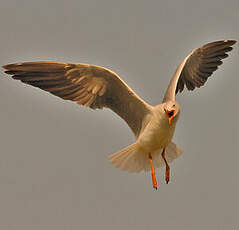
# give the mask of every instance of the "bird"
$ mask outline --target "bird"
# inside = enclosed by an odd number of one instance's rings
[[[129,126],[135,136],[135,142],[119,151],[108,156],[113,166],[125,171],[138,173],[142,171],[151,171],[153,189],[157,190],[158,187],[156,178],[155,169],[165,167],[165,182],[169,184],[170,178],[170,168],[169,164],[184,153],[179,146],[175,144],[172,140],[177,122],[180,114],[180,105],[175,99],[177,94],[182,92],[186,88],[191,91],[204,85],[208,79],[218,68],[222,63],[222,59],[229,57],[227,53],[233,49],[232,46],[237,42],[234,40],[221,40],[206,44],[190,52],[177,68],[166,90],[161,104],[154,106],[147,103],[142,99],[114,72],[109,69],[95,65],[80,63],[46,62],[47,61],[30,62],[26,62],[4,65],[5,73],[10,75],[14,79],[41,89],[61,98],[65,100],[70,100],[80,105],[94,109],[109,108],[122,118]]]

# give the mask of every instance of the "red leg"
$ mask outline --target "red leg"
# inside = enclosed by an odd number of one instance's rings
[[[168,185],[170,178],[170,168],[165,157],[165,148],[164,148],[162,153],[162,157],[165,163],[166,167],[165,176],[165,180]]]
[[[148,157],[150,162],[152,174],[152,180],[153,188],[157,190],[157,182],[155,174],[155,170],[153,165],[151,153],[149,153]]]

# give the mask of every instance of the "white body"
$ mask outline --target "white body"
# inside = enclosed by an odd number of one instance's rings
[[[175,144],[171,142],[173,137],[177,121],[179,116],[179,111],[170,124],[167,116],[164,110],[163,104],[159,105],[151,108],[151,112],[145,117],[141,131],[138,136],[136,142],[128,147],[110,156],[110,160],[113,165],[118,168],[131,172],[149,171],[151,168],[148,158],[149,152],[152,156],[153,161],[155,168],[164,167],[165,163],[161,155],[164,148],[166,149],[166,158],[167,162],[171,162],[178,157],[183,153],[181,149]]]
[[[159,149],[165,148],[170,142],[174,134],[176,124],[178,117],[173,120],[171,124],[169,124],[169,121],[167,116],[163,109],[162,104],[151,108],[153,112],[146,117],[146,121],[144,122],[144,126],[137,139],[137,142],[141,148],[147,152],[147,153],[152,152]]]

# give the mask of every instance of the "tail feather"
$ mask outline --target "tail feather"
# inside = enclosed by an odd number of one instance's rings
[[[174,161],[177,158],[183,154],[183,152],[174,142],[170,142],[168,146],[166,147],[165,152],[165,157],[168,163],[170,163]],[[165,163],[162,157],[162,149],[158,149],[160,150],[157,150],[152,153],[151,153],[153,160],[154,166],[157,168],[161,168],[165,166]]]
[[[142,165],[139,160],[140,152],[139,148],[137,147],[137,143],[133,143],[133,144],[125,148],[120,151],[113,154],[109,156],[110,161],[115,167],[120,169],[123,170],[131,172],[139,172],[143,169],[142,166]]]
[[[183,150],[173,142],[172,142],[167,146],[166,151],[166,160],[170,163],[175,159],[182,155],[183,154]]]
[[[110,161],[115,167],[125,171],[134,172],[147,171],[151,170],[151,167],[148,158],[148,153],[144,152],[138,145],[137,142],[136,142],[131,145],[125,148],[120,151],[113,154],[108,157]],[[168,163],[170,163],[175,159],[179,157],[183,152],[175,143],[171,142],[166,148],[166,159]],[[164,161],[161,155],[162,151],[162,149],[157,150],[151,153],[153,160],[153,161],[155,168],[158,168],[166,166],[165,165]]]

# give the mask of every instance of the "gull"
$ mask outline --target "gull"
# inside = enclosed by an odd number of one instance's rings
[[[128,125],[134,134],[136,139],[134,143],[127,147],[109,156],[110,162],[117,168],[130,172],[151,171],[153,188],[157,190],[157,183],[155,173],[155,168],[160,168],[165,166],[165,180],[167,184],[170,179],[170,163],[184,153],[172,140],[177,122],[180,114],[180,105],[175,99],[176,94],[183,91],[185,87],[189,90],[193,90],[204,85],[207,80],[218,67],[222,63],[222,59],[228,57],[227,52],[232,51],[232,46],[237,42],[234,40],[223,40],[209,43],[193,50],[181,63],[177,68],[168,86],[161,104],[154,106],[147,103],[143,100],[114,72],[106,68],[94,65],[79,63],[39,62],[27,62],[4,65],[5,73],[12,75],[13,79],[19,80],[24,83],[37,87],[63,99],[73,101],[80,105],[94,109],[108,108],[112,110],[122,118]]]

